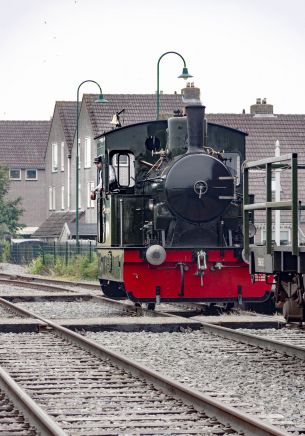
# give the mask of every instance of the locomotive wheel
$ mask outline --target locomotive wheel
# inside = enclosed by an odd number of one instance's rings
[[[100,283],[102,291],[105,296],[105,297],[117,300],[125,299],[127,298],[123,283],[115,282],[114,282],[103,280],[100,279]]]
[[[283,315],[286,320],[288,323],[293,322],[298,322],[302,323],[304,320],[304,306],[300,305],[291,299],[287,299],[283,307]]]
[[[155,310],[155,303],[148,303],[147,305],[147,309],[153,311]]]

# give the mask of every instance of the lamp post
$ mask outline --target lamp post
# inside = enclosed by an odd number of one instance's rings
[[[76,123],[76,242],[77,248],[79,245],[79,92],[82,85],[89,82],[94,83],[98,86],[100,93],[98,100],[95,101],[101,103],[105,103],[108,101],[104,99],[100,85],[95,81],[93,80],[86,80],[82,82],[81,82],[77,89],[77,100]]]
[[[177,77],[180,78],[187,79],[193,77],[193,76],[189,74],[188,69],[186,66],[186,64],[185,60],[182,55],[177,52],[173,51],[170,51],[163,53],[160,57],[157,63],[157,115],[156,113],[157,120],[159,119],[160,107],[160,99],[159,80],[159,70],[160,62],[163,57],[168,54],[175,54],[179,56],[182,60],[184,65],[183,68],[182,73]]]

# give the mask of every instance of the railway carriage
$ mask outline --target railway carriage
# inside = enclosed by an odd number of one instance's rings
[[[274,282],[274,299],[276,308],[281,309],[285,318],[289,322],[298,322],[303,323],[305,319],[305,247],[303,234],[300,230],[301,214],[305,208],[298,194],[299,186],[298,178],[300,170],[304,171],[305,164],[298,164],[298,156],[295,152],[281,156],[270,157],[256,161],[245,163],[243,168],[244,190],[243,202],[244,242],[244,257],[249,260],[249,271],[252,276],[259,275]],[[277,225],[274,221],[273,211],[282,211],[289,211],[291,222],[291,244],[279,245],[272,238],[272,230]],[[249,239],[247,231],[250,221],[255,211],[265,211],[266,223],[266,244],[256,244]],[[274,171],[284,171],[288,172],[291,178],[290,185],[291,192],[290,197],[279,201],[273,201],[272,190],[272,179]],[[265,201],[256,203],[249,200],[250,170],[261,170],[266,181],[265,194]]]
[[[98,153],[103,159],[103,190],[98,197],[98,235],[97,248],[99,260],[99,278],[104,294],[111,298],[128,298],[137,303],[147,302],[151,305],[159,302],[190,301],[231,304],[245,302],[262,302],[270,299],[270,286],[263,281],[252,283],[247,264],[243,261],[242,208],[242,181],[240,175],[241,166],[245,158],[245,133],[225,126],[208,123],[205,117],[205,107],[200,103],[198,88],[187,87],[182,92],[185,115],[178,114],[170,119],[138,123],[113,130],[102,135],[98,138]],[[108,180],[110,164],[114,167],[117,179],[115,190],[110,186]]]

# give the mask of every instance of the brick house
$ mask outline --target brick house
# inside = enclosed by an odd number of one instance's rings
[[[22,205],[24,212],[21,221],[26,226],[20,233],[27,235],[31,234],[47,217],[45,205],[45,153],[47,148],[50,125],[50,121],[0,121],[0,165],[8,167],[9,172],[10,184],[8,198],[13,200],[18,197],[22,197]],[[34,204],[39,207],[33,207]]]

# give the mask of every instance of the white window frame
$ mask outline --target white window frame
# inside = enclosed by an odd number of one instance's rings
[[[94,191],[95,185],[94,181],[91,181],[87,183],[87,208],[94,208],[95,206],[95,201],[91,199],[91,192]]]
[[[78,189],[78,208],[80,211],[81,207],[81,185],[79,182]]]
[[[85,139],[84,146],[84,168],[91,168],[91,139],[90,137],[86,137]]]
[[[26,169],[25,172],[25,180],[30,181],[37,181],[38,179],[38,173],[37,169]],[[27,175],[28,171],[35,171],[36,173],[36,177],[34,178],[29,178]]]
[[[21,180],[21,169],[16,168],[12,168],[10,169],[9,170],[9,179],[12,180]],[[19,171],[19,177],[11,177],[11,171]]]
[[[57,143],[52,143],[52,172],[57,172],[58,170],[58,147]]]
[[[55,211],[56,209],[56,189],[53,185],[52,190],[52,210]]]
[[[82,168],[81,167],[81,143],[80,139],[78,139],[78,169]]]
[[[65,143],[63,142],[61,142],[61,171],[63,172],[65,168]]]
[[[65,188],[63,184],[61,187],[61,209],[64,210],[65,208]]]
[[[53,209],[53,187],[51,186],[49,186],[49,210],[52,211]]]

